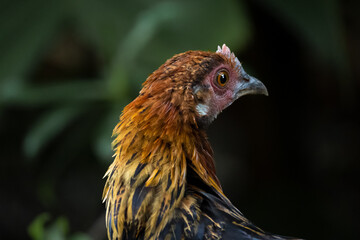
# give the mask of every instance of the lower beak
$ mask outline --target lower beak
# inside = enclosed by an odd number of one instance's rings
[[[254,77],[251,76],[245,73],[242,77],[241,81],[238,86],[238,88],[235,95],[236,99],[242,96],[252,94],[262,94],[268,96],[268,92],[264,84],[260,81]]]

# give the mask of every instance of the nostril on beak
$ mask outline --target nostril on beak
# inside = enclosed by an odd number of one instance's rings
[[[250,76],[248,74],[244,74],[246,75],[243,75],[243,80],[245,80],[247,82],[251,81],[250,80]]]

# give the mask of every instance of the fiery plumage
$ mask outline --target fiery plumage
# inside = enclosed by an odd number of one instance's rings
[[[223,193],[215,171],[212,151],[204,130],[221,111],[242,95],[249,94],[267,94],[265,86],[258,80],[246,74],[239,61],[225,44],[215,52],[190,51],[176,55],[168,60],[147,78],[139,95],[135,100],[125,107],[118,123],[113,132],[115,139],[113,143],[115,159],[104,176],[108,177],[104,190],[103,198],[106,203],[106,223],[109,239],[283,239],[278,236],[268,234],[255,226],[244,217],[240,211],[235,208]]]

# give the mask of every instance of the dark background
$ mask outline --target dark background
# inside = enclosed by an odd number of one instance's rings
[[[311,239],[357,239],[359,235],[360,199],[359,181],[360,137],[359,101],[360,21],[359,14],[360,4],[356,1],[317,0],[195,1],[42,1],[1,1],[0,2],[0,229],[0,239],[70,239],[74,240],[105,239],[104,218],[104,205],[100,202],[104,181],[102,177],[112,160],[110,146],[112,130],[123,107],[135,97],[147,75],[176,53],[192,49],[216,51],[216,46],[225,43],[235,52],[247,72],[263,81],[269,92],[269,96],[246,96],[239,100],[221,114],[209,129],[209,137],[215,152],[217,170],[225,192],[232,202],[253,222],[267,231]]]

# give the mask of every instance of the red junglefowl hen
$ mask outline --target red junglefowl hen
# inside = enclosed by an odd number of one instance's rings
[[[252,224],[225,196],[215,172],[213,153],[204,130],[216,117],[219,113],[240,97],[247,94],[268,94],[265,86],[258,80],[248,75],[238,60],[225,44],[215,52],[190,51],[176,55],[167,61],[147,78],[138,97],[125,107],[118,123],[113,132],[114,138],[113,144],[115,160],[104,175],[108,177],[104,190],[103,198],[106,203],[106,226],[109,239],[287,239],[287,238],[269,234]]]

